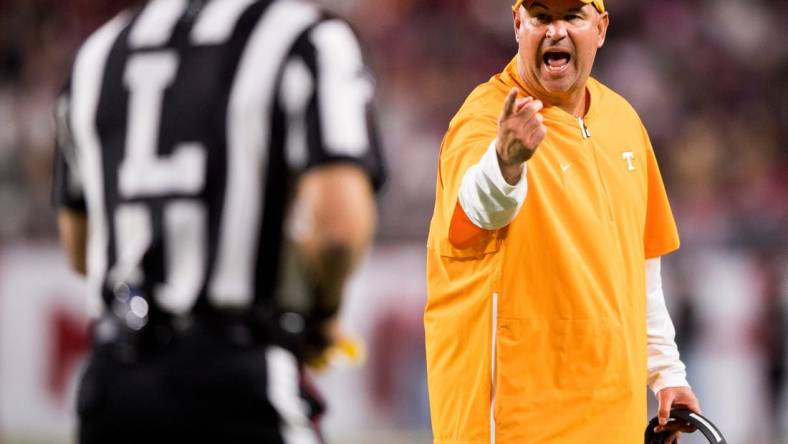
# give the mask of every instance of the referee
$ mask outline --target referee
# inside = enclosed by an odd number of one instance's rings
[[[382,184],[384,172],[371,107],[373,88],[357,39],[347,23],[302,0],[152,0],[122,12],[88,38],[77,54],[70,80],[57,106],[58,138],[54,191],[62,240],[73,267],[87,276],[94,346],[78,390],[79,443],[201,442],[309,444],[322,442],[313,422],[322,405],[301,383],[301,367],[331,344],[333,323],[346,279],[370,240],[375,224],[374,190]]]

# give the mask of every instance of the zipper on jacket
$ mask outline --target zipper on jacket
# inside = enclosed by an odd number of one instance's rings
[[[581,135],[583,139],[587,139],[591,137],[591,133],[581,116],[577,118],[579,124]]]

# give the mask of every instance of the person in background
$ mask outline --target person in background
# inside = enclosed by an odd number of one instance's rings
[[[80,49],[58,107],[59,137],[55,190],[61,238],[74,269],[88,277],[93,349],[78,390],[79,443],[172,442],[313,443],[322,442],[313,420],[322,407],[317,397],[300,383],[303,365],[317,358],[336,340],[336,318],[345,282],[368,245],[376,224],[374,192],[385,177],[371,106],[373,87],[357,38],[346,22],[307,2],[291,0],[154,0],[126,9],[91,35]]]

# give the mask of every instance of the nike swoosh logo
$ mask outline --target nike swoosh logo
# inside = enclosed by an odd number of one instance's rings
[[[561,165],[561,168],[563,172],[565,172],[571,168],[572,164],[571,163],[569,164]]]

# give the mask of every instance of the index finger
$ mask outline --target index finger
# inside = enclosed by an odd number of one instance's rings
[[[525,107],[534,100],[533,97],[529,96],[528,97],[522,98],[515,100],[515,103],[512,111],[514,115],[515,114],[522,112]]]
[[[512,114],[514,106],[515,101],[517,96],[517,88],[512,88],[509,92],[505,100],[503,111],[503,117],[508,117]]]
[[[660,398],[659,401],[658,412],[659,424],[663,426],[667,423],[670,416],[670,410],[672,406],[673,402],[672,396],[668,395]]]

